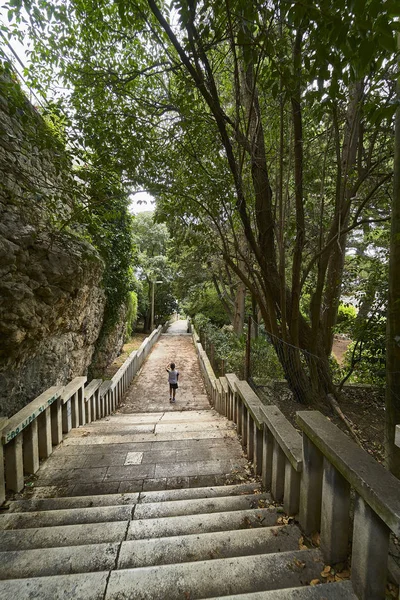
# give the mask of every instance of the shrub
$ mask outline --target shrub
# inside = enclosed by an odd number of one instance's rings
[[[357,310],[353,305],[340,303],[338,310],[337,322],[335,330],[336,333],[351,333],[357,316]]]
[[[136,323],[137,317],[138,302],[138,298],[136,292],[130,291],[127,297],[127,309],[126,322],[125,343],[132,337]]]

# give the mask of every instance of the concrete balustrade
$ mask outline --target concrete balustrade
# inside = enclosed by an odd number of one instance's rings
[[[315,464],[323,464],[323,477],[321,493],[316,496],[320,503],[321,525],[321,545],[326,561],[332,563],[345,555],[349,536],[350,519],[349,514],[351,487],[356,493],[356,499],[353,525],[352,570],[352,581],[354,590],[357,596],[364,600],[384,598],[387,572],[389,536],[391,530],[396,536],[400,536],[400,481],[353,442],[318,411],[297,412],[298,425],[302,428],[306,445],[311,448]]]
[[[93,379],[84,390],[84,397],[85,415],[90,416],[91,421],[97,420],[106,416],[104,408],[104,402],[100,395],[100,388],[103,383],[103,379]]]
[[[139,349],[131,354],[111,380],[104,381],[100,379],[93,380],[85,387],[87,377],[77,377],[65,386],[55,386],[48,389],[9,419],[0,417],[0,505],[4,502],[7,490],[18,492],[24,488],[24,474],[35,474],[39,468],[39,460],[48,458],[53,451],[53,447],[61,443],[64,435],[72,429],[106,416],[116,410],[132,380],[140,368],[155,342],[169,324],[157,328],[144,340]],[[219,383],[218,392],[222,389]]]
[[[4,470],[7,489],[16,492],[20,491],[24,486],[24,466],[29,474],[36,472],[39,466],[39,458],[50,456],[52,448],[51,405],[59,399],[63,388],[59,386],[54,386],[42,394],[29,404],[14,415],[3,425],[1,433],[1,444],[4,449]]]
[[[305,534],[320,532],[321,548],[326,564],[334,565],[347,560],[352,526],[351,579],[354,592],[360,600],[384,600],[388,563],[389,538],[391,531],[400,538],[400,481],[385,469],[318,411],[297,412],[297,422],[304,435],[302,437],[276,406],[264,406],[249,385],[232,374],[227,374],[212,384],[209,370],[205,367],[203,374],[207,386],[215,386],[214,406],[218,411],[236,424],[238,433],[249,460],[253,461],[255,472],[261,474],[263,485],[277,501],[283,501],[286,514],[297,515]],[[352,489],[356,497],[353,522],[351,518],[350,504]],[[204,352],[194,329],[192,338],[196,340],[199,357]],[[400,425],[397,430],[397,441],[400,446]]]
[[[79,402],[78,398],[83,399],[83,392],[87,377],[77,377],[65,386],[61,395],[62,407],[62,433],[68,433],[73,427],[77,427],[79,422],[79,409],[78,411]],[[87,418],[85,422],[90,422]]]

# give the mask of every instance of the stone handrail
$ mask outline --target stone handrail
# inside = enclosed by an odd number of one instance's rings
[[[18,492],[24,488],[24,474],[35,474],[39,468],[39,461],[49,457],[54,447],[61,443],[64,435],[72,429],[102,418],[116,410],[132,380],[140,368],[155,343],[168,324],[157,328],[144,340],[139,349],[132,352],[111,380],[94,379],[85,386],[87,377],[77,377],[65,386],[55,386],[48,389],[9,419],[0,417],[0,505],[4,502],[6,490]]]
[[[353,530],[351,560],[351,580],[356,597],[363,600],[384,600],[388,567],[389,537],[391,532],[400,537],[400,481],[377,462],[318,411],[297,412],[297,422],[303,433],[302,437],[276,406],[264,406],[247,382],[239,381],[235,374],[227,374],[218,380],[202,357],[204,352],[196,332],[192,331],[207,389],[211,390],[213,408],[236,424],[242,445],[254,467],[255,473],[261,475],[263,483],[276,501],[282,502],[288,515],[296,515],[305,534],[320,533],[321,550],[327,564],[332,565],[344,562],[348,557],[351,524]],[[354,519],[351,523],[350,498],[355,493]]]
[[[319,528],[321,532],[321,547],[324,557],[332,563],[344,560],[347,555],[350,530],[350,510],[351,490],[355,491],[352,555],[352,580],[355,593],[361,598],[383,598],[387,573],[390,531],[400,537],[400,481],[353,442],[318,411],[297,412],[297,421],[303,432],[304,471],[301,486],[300,521],[305,529],[309,531]],[[312,497],[312,504],[307,500]]]

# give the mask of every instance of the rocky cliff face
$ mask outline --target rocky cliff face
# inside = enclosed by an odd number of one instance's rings
[[[90,363],[103,320],[105,300],[102,284],[104,265],[95,248],[80,236],[63,226],[72,213],[72,201],[70,195],[75,183],[62,150],[49,133],[41,118],[24,98],[7,76],[0,78],[0,356],[0,415],[11,415],[48,387],[65,383],[73,377],[85,374]]]

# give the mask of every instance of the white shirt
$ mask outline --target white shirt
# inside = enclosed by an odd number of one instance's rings
[[[168,379],[169,383],[174,384],[176,384],[178,380],[179,371],[177,370],[171,370],[170,372],[169,370]]]

